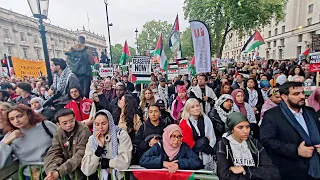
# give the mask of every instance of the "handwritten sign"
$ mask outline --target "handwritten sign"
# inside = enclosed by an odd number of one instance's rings
[[[142,56],[137,56],[132,58],[132,74],[151,74],[151,67],[152,67],[151,63],[152,59],[150,57]]]
[[[312,37],[312,48],[313,52],[320,52],[320,34],[313,34]]]
[[[99,73],[100,77],[112,77],[114,73],[113,70],[113,68],[112,67],[109,67],[105,68],[101,68],[99,69]]]

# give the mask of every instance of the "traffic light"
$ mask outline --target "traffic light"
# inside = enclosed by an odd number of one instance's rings
[[[2,67],[7,67],[7,60],[6,59],[2,59],[1,61]]]

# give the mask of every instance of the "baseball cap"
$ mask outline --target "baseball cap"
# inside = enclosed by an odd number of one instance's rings
[[[155,104],[159,107],[165,107],[165,104],[163,100],[162,99],[158,99],[160,100],[157,100]]]
[[[166,79],[164,78],[162,78],[158,81],[162,82],[166,82]]]

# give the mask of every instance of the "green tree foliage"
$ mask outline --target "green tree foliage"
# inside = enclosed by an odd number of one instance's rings
[[[115,44],[117,45],[112,46],[114,45],[111,45],[112,51],[112,63],[118,65],[120,63],[120,59],[122,54],[123,46],[122,44]],[[131,55],[132,56],[136,54],[135,51],[135,49],[134,48],[129,46],[129,50]],[[127,60],[127,64],[130,60],[131,62],[131,57]]]
[[[193,46],[191,30],[192,29],[188,28],[184,31],[183,32],[181,38],[182,53],[184,57],[188,57],[190,59],[192,58],[194,54],[194,50]]]
[[[160,35],[161,34],[162,34],[163,40],[164,50],[167,57],[169,58],[173,55],[169,47],[169,38],[172,26],[172,24],[170,24],[166,21],[159,21],[153,20],[146,22],[143,26],[143,28],[138,38],[139,48],[139,54],[141,55],[145,55],[148,50],[154,50],[156,47],[157,42]]]
[[[227,36],[230,31],[236,31],[240,38],[241,36],[250,34],[254,31],[267,25],[274,19],[279,22],[283,19],[284,15],[284,4],[288,0],[184,0],[184,9],[185,17],[189,20],[200,20],[206,23],[210,30],[212,47],[212,52],[216,54],[216,57],[221,57]]]

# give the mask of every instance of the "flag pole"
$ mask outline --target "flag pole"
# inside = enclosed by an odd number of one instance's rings
[[[113,67],[112,58],[112,49],[111,45],[110,30],[109,18],[108,13],[108,0],[106,0],[104,1],[106,10],[107,25],[108,33],[109,44],[110,48],[109,46],[110,56],[110,63]]]

